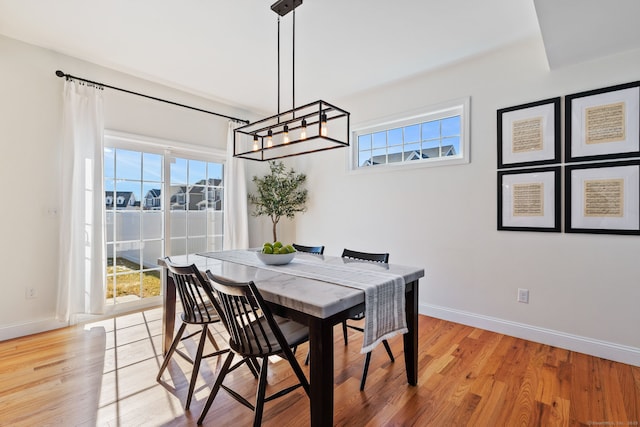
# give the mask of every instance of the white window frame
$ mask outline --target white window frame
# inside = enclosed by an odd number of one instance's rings
[[[433,167],[438,166],[466,164],[470,162],[470,96],[410,111],[392,115],[358,124],[352,127],[351,134],[351,146],[349,150],[349,171],[353,173],[376,173],[381,171],[411,168]],[[441,157],[365,166],[359,166],[359,157],[358,136],[364,135],[442,119],[460,115],[460,153],[454,156]]]
[[[178,157],[222,163],[226,168],[226,151],[204,146],[198,146],[175,141],[106,129],[104,133],[105,143],[108,138],[106,145],[114,148],[148,152],[163,155],[165,159],[163,173],[165,179],[169,179],[170,173],[170,165],[168,160],[172,157]],[[129,312],[135,310],[158,306],[162,302],[163,294],[131,302],[122,302],[105,306],[105,313],[110,314],[116,314]],[[164,233],[165,250],[168,254],[171,250],[171,235],[169,215],[171,209],[165,208]],[[165,199],[165,207],[169,207],[169,192],[162,192]],[[163,292],[167,284],[162,283]]]

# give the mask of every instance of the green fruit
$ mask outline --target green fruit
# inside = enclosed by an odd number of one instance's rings
[[[295,252],[295,248],[291,245],[286,245],[285,249],[286,248],[288,252],[288,253],[292,253]]]
[[[277,250],[280,251],[277,253],[282,254],[287,254],[289,253],[287,249],[285,248],[287,247],[281,247]]]
[[[274,244],[273,242],[273,247],[275,248],[279,248],[283,246],[283,244],[281,242],[277,241]]]
[[[268,254],[272,254],[274,253],[274,249],[270,246],[266,246],[266,244],[263,248],[262,253]]]

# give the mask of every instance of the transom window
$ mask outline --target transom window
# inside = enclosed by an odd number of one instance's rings
[[[424,165],[462,163],[468,163],[469,142],[468,129],[468,112],[469,98],[425,109],[420,111],[383,119],[376,122],[364,125],[353,131],[352,158],[352,169],[363,169],[385,165],[400,165],[415,164]]]

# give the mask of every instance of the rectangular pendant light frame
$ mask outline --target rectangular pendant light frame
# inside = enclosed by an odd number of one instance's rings
[[[266,161],[349,146],[349,129],[350,113],[324,101],[319,100],[249,124],[235,129],[234,134],[234,157],[243,158],[256,161]],[[326,127],[323,131],[322,119],[326,119]],[[305,123],[306,137],[302,132]],[[289,142],[285,142],[285,131]],[[272,140],[271,145],[268,138]]]

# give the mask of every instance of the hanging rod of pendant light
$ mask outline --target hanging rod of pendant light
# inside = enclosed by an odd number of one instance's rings
[[[302,4],[302,0],[279,0],[270,7],[278,16],[278,113],[274,115],[237,128],[234,132],[234,157],[260,161],[265,161],[322,151],[349,146],[349,129],[350,113],[325,101],[320,100],[296,107],[295,102],[295,8]],[[281,17],[287,14],[293,10],[293,74],[292,109],[280,113],[280,54],[279,50],[280,36],[279,26]]]

